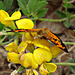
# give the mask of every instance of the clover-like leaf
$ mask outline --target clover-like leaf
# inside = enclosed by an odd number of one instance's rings
[[[66,16],[66,14],[58,10],[56,12],[59,18],[65,18]]]
[[[47,2],[45,1],[38,1],[36,6],[35,13],[37,10],[37,12],[42,9],[47,5]]]
[[[25,16],[29,15],[27,9],[27,5],[28,1],[26,0],[17,0],[18,2],[18,4],[24,15],[27,15]]]
[[[37,5],[37,0],[29,0],[28,3],[27,7],[28,5],[28,9],[30,13],[34,13],[36,5]]]
[[[46,13],[48,9],[43,9],[39,11],[38,10],[37,17],[39,18],[44,17],[44,16]]]

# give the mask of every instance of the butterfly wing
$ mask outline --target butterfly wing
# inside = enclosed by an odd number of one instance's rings
[[[55,34],[49,30],[47,30],[49,29],[45,30],[45,34],[43,36],[47,38],[49,40],[55,44],[64,51],[68,53],[68,51],[66,47],[60,38]]]

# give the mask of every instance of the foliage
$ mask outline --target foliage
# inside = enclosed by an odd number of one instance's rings
[[[4,28],[4,25],[0,22],[0,30],[1,32]]]
[[[8,10],[9,10],[13,2],[13,0],[3,0],[5,1],[0,1],[0,11],[2,9],[7,11]],[[8,7],[8,5],[9,5],[9,6]]]
[[[75,73],[75,66],[69,66],[69,68],[74,75]],[[71,63],[75,63],[75,60],[73,58],[69,58],[68,62]]]
[[[68,19],[64,21],[64,25],[68,28],[70,27],[71,23],[70,22],[70,18],[71,14],[66,10],[74,5],[70,3],[68,3],[68,0],[62,0],[66,3],[63,4],[63,6],[65,9],[65,13],[62,12],[58,10],[59,11],[56,11],[58,16],[60,17],[58,18],[66,18],[67,16]]]
[[[41,1],[37,0],[17,0],[18,2],[18,4],[24,15],[28,16],[26,17],[31,17],[31,15],[33,19],[36,19],[42,17],[46,14],[47,10],[47,8],[43,9],[47,4],[46,0],[42,1],[44,0]]]

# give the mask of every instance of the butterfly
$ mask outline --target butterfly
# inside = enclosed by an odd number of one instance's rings
[[[45,39],[49,40],[59,47],[59,48],[68,53],[68,51],[66,47],[60,38],[55,34],[48,29],[46,28],[40,28],[36,29],[20,29],[8,31],[6,32],[31,32],[29,33],[33,32],[37,32],[37,35],[43,37],[45,37]]]

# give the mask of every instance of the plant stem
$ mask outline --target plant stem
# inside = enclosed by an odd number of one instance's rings
[[[6,33],[8,32],[0,32],[0,35],[15,35],[15,33],[11,32]]]
[[[2,43],[6,37],[5,35],[3,38],[3,39],[0,40],[0,43]]]
[[[19,71],[17,72],[25,70],[25,67],[22,67],[16,71]]]
[[[75,44],[75,42],[63,42],[64,44],[68,44],[73,45]]]
[[[71,66],[75,66],[75,63],[55,63],[53,64],[60,65],[64,65]]]
[[[54,22],[62,22],[68,19],[69,18],[57,19],[50,19],[38,18],[38,20],[43,21]],[[75,14],[74,14],[69,17],[70,18],[74,18],[75,16]]]
[[[75,33],[75,30],[73,30],[74,31]]]
[[[7,42],[2,43],[4,42],[0,43],[0,45],[8,44],[13,41],[16,37],[15,35],[15,37],[11,39]]]

